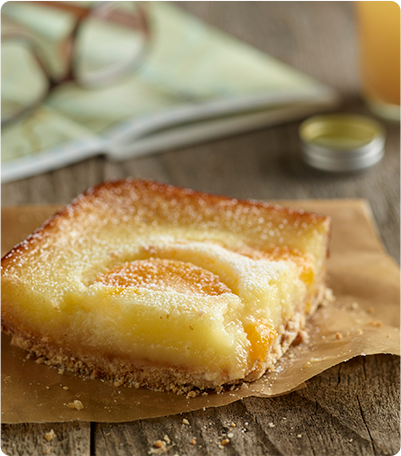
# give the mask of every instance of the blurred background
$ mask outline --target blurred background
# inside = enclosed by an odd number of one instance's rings
[[[269,112],[269,121],[251,123],[245,128],[232,128],[228,133],[213,137],[207,133],[217,123],[209,122],[196,140],[175,146],[161,139],[158,144],[162,153],[124,158],[118,162],[97,154],[104,145],[91,140],[92,155],[87,158],[81,149],[76,149],[73,158],[58,167],[25,177],[2,181],[2,205],[66,203],[86,188],[102,181],[130,176],[153,179],[199,190],[243,198],[271,199],[366,198],[371,204],[385,244],[390,252],[398,259],[399,245],[399,123],[380,118],[367,107],[360,69],[361,47],[358,37],[360,26],[357,4],[350,2],[240,2],[173,2],[174,14],[166,10],[158,15],[169,25],[167,19],[178,21],[172,28],[188,27],[190,39],[172,43],[174,58],[168,59],[170,84],[163,88],[163,95],[195,107],[217,95],[225,98],[225,80],[229,88],[232,79],[244,78],[232,90],[242,90],[243,80],[258,89],[265,72],[279,87],[273,86],[273,93],[284,93],[279,80],[291,80],[289,74],[276,72],[276,80],[264,67],[257,76],[258,61],[267,54],[297,73],[295,84],[315,85],[324,95],[322,105],[286,118]],[[298,130],[301,121],[311,114],[327,111],[364,114],[380,121],[386,132],[386,151],[382,160],[374,166],[358,172],[333,172],[316,170],[303,162]],[[111,103],[101,102],[107,116],[123,105],[134,109],[141,99],[148,101],[153,97],[144,90],[136,89],[138,98],[124,99],[124,84],[128,84],[123,67],[121,77],[102,88],[84,87],[88,80],[96,86],[97,80],[84,79],[80,87],[69,73],[63,83],[59,76],[64,72],[54,63],[49,73],[56,76],[45,104],[47,110],[57,110],[61,99],[73,120],[75,112],[70,101],[75,97],[83,107],[88,97],[99,104],[99,93],[107,93]],[[152,30],[152,13],[147,13],[149,23],[144,22],[136,8],[132,6],[136,36],[134,65],[128,69],[135,77],[152,79],[156,73],[153,57],[160,50],[157,31]],[[214,92],[213,68],[219,67],[218,57],[208,66],[208,60],[201,61],[191,49],[191,44],[201,32],[192,25],[193,16],[225,34],[218,36],[219,46],[228,46],[227,61],[231,58],[234,63],[224,69]],[[2,126],[3,155],[6,159],[9,144],[24,150],[19,142],[26,131],[32,136],[31,144],[41,135],[47,140],[49,136],[40,123],[32,125],[28,120],[34,115],[30,112],[25,117]],[[2,18],[7,24],[2,33],[21,33],[21,16],[3,7]],[[57,128],[63,135],[68,129],[75,140],[87,134],[78,115],[78,123]],[[69,36],[74,21],[61,20],[59,27],[49,19],[50,29],[64,30],[64,36]],[[26,12],[22,28],[35,34],[32,16]],[[180,59],[178,48],[190,60],[184,72],[176,63]],[[60,58],[64,65],[69,54],[68,45],[64,44]],[[199,77],[199,71],[191,71],[200,61],[206,70]],[[166,45],[163,49],[165,61],[171,50]],[[46,46],[46,35],[40,29],[42,45]],[[74,2],[78,5],[92,7],[91,2]],[[45,147],[37,141],[35,146],[39,152]],[[11,49],[11,61],[15,60],[17,53]],[[393,3],[398,14],[398,37],[399,33],[399,7]],[[118,114],[119,120],[124,121],[124,110]],[[212,33],[210,53],[216,38]],[[103,119],[107,125],[116,126],[108,119]],[[12,44],[16,36],[4,39]],[[235,41],[226,44],[226,35]],[[9,66],[3,65],[3,78]],[[99,110],[92,108],[100,121]],[[55,8],[51,13],[60,15],[60,11]],[[249,56],[256,50],[253,62]],[[141,3],[145,12],[148,5]],[[129,109],[125,117],[132,116]],[[130,146],[129,137],[124,144]],[[391,16],[397,19],[393,9]],[[179,16],[184,12],[191,16]]]

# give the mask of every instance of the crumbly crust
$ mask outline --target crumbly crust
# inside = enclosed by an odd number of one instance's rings
[[[26,332],[20,332],[18,328],[3,324],[2,330],[12,336],[12,344],[27,351],[36,358],[37,362],[93,378],[101,378],[113,382],[115,386],[128,385],[136,388],[147,387],[156,391],[170,391],[180,394],[186,394],[195,388],[199,390],[221,388],[225,383],[223,378],[219,385],[206,380],[204,373],[194,373],[184,369],[180,369],[175,366],[159,366],[143,361],[138,366],[133,362],[116,358],[112,360],[96,355],[78,357],[74,354],[67,351],[62,347],[55,344],[50,344],[47,339],[36,337],[32,335],[28,336]],[[229,384],[253,381],[259,378],[280,359],[297,339],[305,340],[305,334],[304,329],[307,317],[303,311],[299,311],[277,329],[278,335],[271,348],[268,356],[263,363],[258,363],[253,371],[244,379],[239,379]],[[311,308],[311,315],[322,303],[326,288],[322,285],[314,297]]]

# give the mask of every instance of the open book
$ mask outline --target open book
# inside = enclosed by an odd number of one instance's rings
[[[3,128],[2,133],[2,161],[1,174],[3,183],[67,165],[97,154],[105,154],[110,160],[122,160],[201,142],[228,135],[296,119],[328,108],[337,102],[337,96],[331,89],[251,47],[216,30],[168,2],[149,2],[148,6],[153,33],[152,44],[143,66],[134,74],[106,87],[86,90],[72,81],[58,87],[44,103],[27,116]],[[7,2],[2,9],[3,30],[15,23],[42,38],[56,72],[63,65],[55,50],[74,20],[67,14],[29,2]],[[2,61],[3,67],[20,64],[14,56],[8,61]],[[22,83],[30,76],[22,71],[20,77]]]

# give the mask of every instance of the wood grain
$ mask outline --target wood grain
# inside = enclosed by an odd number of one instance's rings
[[[16,425],[2,424],[2,438],[1,449],[7,455],[22,455],[26,456],[47,455],[53,456],[64,455],[77,455],[88,456],[91,454],[90,447],[90,423],[80,423],[73,422],[69,423],[55,423],[47,424],[31,423]],[[55,437],[51,440],[47,440],[45,436],[53,430]]]
[[[62,455],[147,455],[156,440],[161,440],[167,435],[173,445],[167,455],[378,455],[395,454],[400,450],[399,413],[400,408],[399,379],[399,357],[379,355],[355,359],[332,368],[309,381],[306,388],[286,396],[271,399],[249,398],[225,407],[156,419],[121,424],[73,423],[2,425],[2,450],[9,455],[53,454]],[[388,252],[399,263],[400,239],[399,233],[400,207],[400,158],[399,125],[385,123],[387,134],[386,154],[383,160],[373,168],[360,173],[334,174],[319,172],[309,168],[301,161],[298,134],[299,121],[168,152],[158,155],[112,163],[98,157],[38,176],[2,185],[2,205],[66,203],[86,188],[103,180],[129,176],[149,178],[210,192],[245,198],[271,199],[344,198],[365,198],[369,201],[383,242]],[[343,96],[342,111],[369,114],[360,98],[360,85],[357,67],[356,31],[352,2],[178,2],[179,6],[197,15],[211,24],[337,89]],[[52,427],[57,437],[49,443],[43,437]],[[229,433],[231,441],[220,449],[219,445]],[[182,424],[183,417],[189,421],[190,425]]]

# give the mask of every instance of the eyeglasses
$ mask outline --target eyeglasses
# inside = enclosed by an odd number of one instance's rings
[[[61,43],[62,58],[66,61],[62,76],[55,78],[37,37],[28,31],[19,29],[6,31],[2,36],[1,105],[1,123],[3,127],[30,112],[39,105],[61,84],[72,81],[86,88],[94,88],[109,84],[137,70],[142,64],[147,54],[151,38],[151,32],[146,8],[140,3],[107,1],[98,3],[91,9],[82,6],[77,2],[70,4],[54,1],[37,1],[33,2],[8,2],[11,9],[16,3],[20,9],[25,5],[47,7],[61,11],[72,18],[73,27]],[[2,14],[5,9],[3,4]]]

